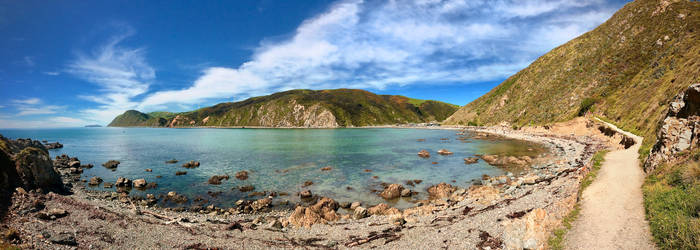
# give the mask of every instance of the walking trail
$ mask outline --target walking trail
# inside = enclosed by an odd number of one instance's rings
[[[643,198],[641,189],[644,179],[644,174],[639,165],[638,150],[641,145],[642,138],[622,130],[606,122],[609,127],[634,139],[636,144],[627,149],[612,151],[608,153],[596,179],[582,194],[581,207],[581,213],[566,236],[565,249],[655,249],[643,207]]]

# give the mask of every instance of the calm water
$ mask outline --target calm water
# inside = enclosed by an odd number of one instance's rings
[[[483,174],[494,175],[505,174],[504,170],[489,165],[481,161],[476,164],[464,165],[463,158],[481,154],[507,153],[517,155],[543,153],[542,148],[537,145],[519,141],[507,140],[491,141],[471,139],[459,140],[455,130],[401,129],[388,128],[368,129],[177,129],[155,128],[74,128],[70,129],[4,130],[0,133],[9,138],[28,138],[61,142],[65,148],[51,151],[52,156],[63,154],[78,157],[83,164],[92,163],[96,167],[84,170],[83,179],[99,176],[107,182],[113,182],[121,176],[133,179],[144,178],[149,182],[157,182],[158,188],[145,191],[133,190],[131,194],[140,195],[147,193],[161,194],[172,190],[186,195],[191,199],[200,195],[216,205],[229,206],[239,199],[246,198],[248,193],[241,193],[235,188],[244,185],[255,185],[255,191],[299,192],[304,181],[313,181],[313,185],[308,187],[313,193],[331,197],[339,201],[363,201],[372,205],[384,201],[371,192],[372,188],[381,190],[380,182],[403,183],[407,180],[420,179],[424,182],[411,189],[423,193],[417,198],[423,198],[429,185],[456,180],[452,184],[466,187],[472,179],[480,178]],[[220,185],[211,185],[206,182],[211,175],[229,174],[232,178]],[[183,169],[180,164],[191,160],[201,161],[201,167],[193,169]],[[121,161],[115,172],[100,165],[112,159]],[[245,169],[250,172],[249,179],[242,181],[234,178],[234,173]],[[416,154],[422,149],[428,150],[433,157],[423,160]],[[442,156],[435,153],[443,147],[455,153],[449,156]],[[397,207],[404,207],[410,204],[407,199],[395,201]],[[208,191],[222,191],[216,198],[207,196]],[[165,160],[178,159],[179,164],[165,164]],[[175,176],[175,171],[188,171],[187,175]],[[332,171],[320,171],[324,166],[332,166]],[[295,201],[295,195],[281,198]],[[148,167],[154,172],[144,172]],[[422,143],[416,139],[426,139]]]

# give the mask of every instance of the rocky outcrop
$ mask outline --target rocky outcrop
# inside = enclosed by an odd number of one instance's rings
[[[659,129],[657,136],[657,142],[653,147],[644,165],[644,169],[647,173],[653,171],[660,163],[673,159],[675,155],[684,151],[697,148],[700,143],[697,136],[700,135],[700,82],[690,86],[683,92],[677,95],[671,103],[668,112]]]
[[[330,221],[334,221],[339,219],[340,217],[336,212],[339,207],[338,203],[332,199],[324,197],[322,197],[312,206],[306,207],[302,206],[298,206],[291,215],[288,219],[290,223],[299,227],[310,227],[314,224],[321,223],[326,223]]]
[[[446,197],[450,197],[450,196],[456,189],[456,188],[449,184],[443,182],[443,183],[429,187],[428,190],[427,190],[431,198],[435,198],[438,199]]]
[[[379,196],[385,199],[393,199],[398,198],[402,196],[402,192],[405,188],[401,185],[399,184],[389,184],[379,195]]]

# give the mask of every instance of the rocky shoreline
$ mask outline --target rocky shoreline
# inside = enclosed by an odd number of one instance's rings
[[[64,180],[72,185],[73,195],[66,196],[50,193],[46,195],[37,192],[18,190],[13,195],[13,204],[4,224],[20,232],[20,244],[37,248],[57,248],[54,236],[72,235],[77,246],[147,248],[171,247],[264,248],[313,247],[322,248],[371,247],[393,248],[406,247],[434,248],[440,246],[467,248],[536,248],[543,247],[550,232],[575,204],[580,180],[589,168],[592,155],[605,144],[594,137],[573,137],[536,134],[510,130],[503,127],[469,128],[473,132],[541,143],[551,149],[552,158],[550,162],[536,165],[529,171],[519,176],[484,177],[479,185],[474,185],[466,189],[444,183],[431,187],[428,191],[434,197],[402,211],[383,204],[367,207],[357,204],[340,204],[327,197],[316,197],[292,210],[269,210],[273,197],[237,203],[237,207],[226,209],[209,206],[196,211],[176,211],[172,209],[151,207],[154,197],[135,198],[117,193],[85,190],[79,177],[75,178],[78,168],[61,168]],[[70,211],[67,216],[50,220],[39,219],[36,213],[47,213],[53,209]],[[385,190],[387,197],[402,196],[405,189],[389,184]],[[42,200],[44,208],[31,207],[35,200]],[[168,194],[165,198],[178,198],[177,194]],[[111,239],[105,239],[105,235],[111,235]]]

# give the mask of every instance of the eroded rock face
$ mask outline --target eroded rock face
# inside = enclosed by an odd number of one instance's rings
[[[666,117],[663,121],[657,135],[657,141],[644,164],[644,168],[646,172],[653,171],[660,163],[671,159],[680,152],[697,148],[700,143],[698,137],[700,134],[700,83],[696,83],[687,88],[684,92],[677,95],[671,103]]]

